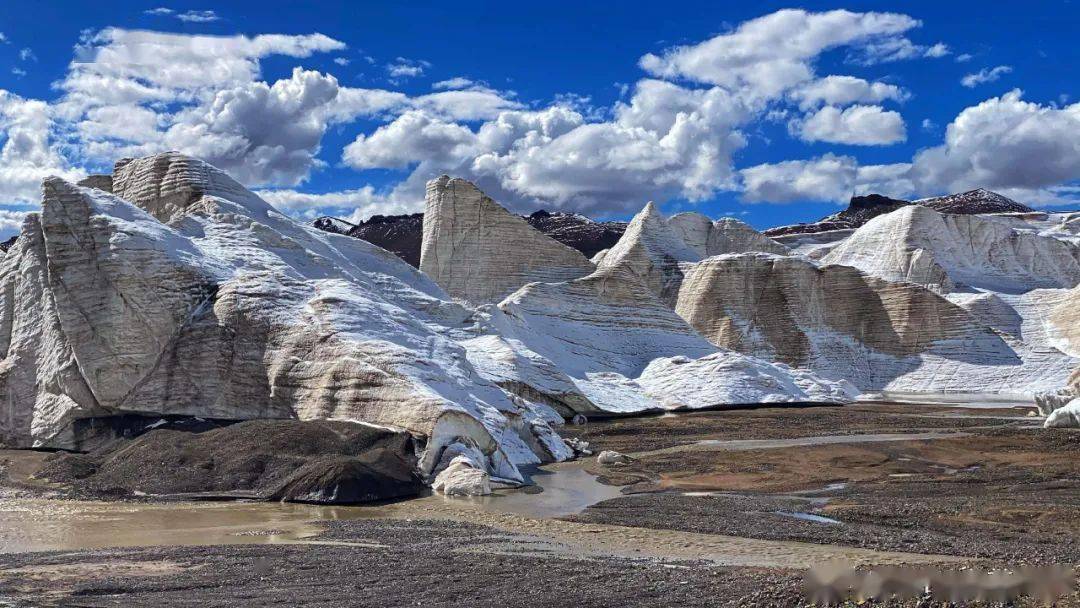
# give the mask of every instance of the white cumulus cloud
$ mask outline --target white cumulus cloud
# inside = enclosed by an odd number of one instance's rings
[[[761,95],[772,97],[791,87],[811,79],[813,75],[812,61],[825,50],[849,45],[865,46],[880,37],[892,38],[918,26],[918,21],[906,15],[891,13],[859,13],[843,10],[814,13],[790,8],[745,22],[731,32],[717,36],[699,44],[675,47],[658,55],[649,53],[640,59],[641,68],[654,75],[667,78],[680,78],[732,88],[749,89]]]
[[[923,190],[959,191],[978,187],[1039,189],[1051,187],[1080,178],[1080,103],[1060,108],[1024,101],[1020,90],[1014,90],[1004,95],[990,99],[962,111],[947,127],[944,144],[921,152],[915,156],[913,175]]]
[[[844,109],[827,105],[804,119],[794,121],[791,125],[792,129],[802,140],[810,142],[823,142],[856,145],[887,145],[903,142],[906,138],[905,123],[899,113],[885,110],[880,106],[855,105]]]
[[[808,82],[792,91],[790,96],[799,103],[800,109],[806,110],[822,105],[844,106],[856,103],[879,103],[889,100],[900,102],[906,101],[910,96],[908,92],[896,85],[880,82],[870,82],[857,77],[841,75],[832,75]]]

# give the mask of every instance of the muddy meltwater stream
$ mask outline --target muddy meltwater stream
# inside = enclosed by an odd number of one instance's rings
[[[783,541],[769,541],[718,535],[571,522],[556,518],[579,513],[590,505],[622,495],[619,488],[602,484],[583,469],[580,461],[545,466],[529,471],[532,482],[544,490],[503,490],[490,497],[452,498],[435,495],[390,504],[367,506],[328,506],[259,502],[169,502],[137,503],[58,500],[0,496],[0,552],[65,551],[161,545],[213,545],[283,543],[344,544],[360,547],[380,547],[372,544],[318,539],[324,522],[375,518],[398,519],[449,519],[489,526],[506,535],[515,552],[534,550],[580,556],[618,556],[667,560],[704,560],[726,565],[804,567],[828,559],[883,563],[943,561],[952,558]],[[866,436],[852,435],[806,438],[798,445],[874,441],[897,441],[890,435]],[[767,449],[781,446],[714,443],[700,449]],[[911,434],[908,439],[931,439],[925,434]],[[488,544],[484,550],[499,549]]]

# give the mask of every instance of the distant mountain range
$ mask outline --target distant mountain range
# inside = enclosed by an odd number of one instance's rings
[[[960,214],[1027,213],[1035,210],[995,192],[982,188],[961,193],[912,201],[891,198],[878,194],[851,197],[848,208],[814,222],[774,227],[762,232],[770,238],[859,228],[871,219],[909,205],[921,205],[943,213]],[[324,231],[348,235],[368,241],[396,254],[414,267],[419,267],[424,213],[402,215],[376,215],[357,224],[327,216],[316,219],[312,225]],[[590,258],[602,250],[611,248],[626,230],[627,223],[614,221],[598,222],[580,214],[539,210],[523,218],[534,228]]]
[[[762,232],[768,236],[773,237],[815,233],[836,230],[852,230],[860,227],[873,218],[891,212],[908,205],[921,205],[943,213],[968,215],[975,214],[1008,213],[1027,213],[1035,210],[992,191],[981,188],[961,193],[912,201],[891,198],[878,194],[851,197],[848,208],[814,222],[774,227]]]
[[[352,236],[368,241],[396,254],[414,267],[419,267],[424,213],[402,215],[376,215],[367,220],[356,224],[332,217],[321,217],[312,222],[315,227],[325,231]],[[585,256],[590,258],[600,251],[611,247],[619,240],[627,226],[626,222],[598,222],[580,214],[540,210],[523,217],[532,227],[560,242],[579,251]]]

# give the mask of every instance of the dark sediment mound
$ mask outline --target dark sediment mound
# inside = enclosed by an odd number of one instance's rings
[[[764,231],[765,235],[772,237],[801,234],[810,234],[834,230],[857,229],[873,218],[912,204],[921,205],[942,213],[967,215],[1001,213],[1032,213],[1033,209],[992,191],[981,188],[967,192],[932,198],[922,199],[912,202],[876,194],[852,197],[848,207],[844,210],[815,222],[775,227]]]
[[[312,225],[324,231],[347,235],[362,239],[394,253],[415,267],[419,267],[423,228],[423,213],[405,215],[376,215],[356,225],[333,217],[317,218]],[[523,217],[532,227],[590,258],[601,250],[610,248],[618,241],[628,225],[624,222],[597,222],[579,214],[541,211]]]
[[[325,504],[348,504],[370,502],[418,494],[417,480],[411,471],[371,459],[346,456],[329,456],[309,461],[284,480],[273,493],[271,498],[292,502],[307,502]]]
[[[132,440],[121,439],[89,454],[56,454],[37,476],[67,486],[77,495],[108,496],[199,494],[204,496],[273,498],[294,501],[340,504],[416,496],[424,487],[415,473],[416,463],[412,437],[404,433],[347,422],[278,420],[254,420],[196,433],[157,428]]]

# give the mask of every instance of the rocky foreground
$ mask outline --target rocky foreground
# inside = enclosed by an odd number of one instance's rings
[[[619,450],[625,457],[603,465],[591,458],[585,466],[607,483],[628,487],[623,495],[557,519],[500,506],[506,494],[479,502],[435,496],[369,507],[310,507],[317,536],[290,536],[283,504],[281,516],[246,525],[229,517],[228,506],[214,506],[212,545],[116,548],[70,547],[54,552],[0,554],[0,599],[13,606],[354,605],[407,606],[564,606],[568,601],[582,606],[795,606],[808,604],[802,583],[808,567],[833,559],[846,559],[868,571],[899,564],[924,564],[949,572],[1040,564],[1075,565],[1080,558],[1080,489],[1074,476],[1079,437],[1071,430],[1045,431],[1023,410],[882,405],[755,409],[588,422],[572,433],[598,450]],[[117,535],[125,542],[182,544],[207,536],[207,528],[163,529],[168,521],[185,522],[191,503],[128,503],[109,520],[147,507],[144,538],[132,529]],[[43,501],[0,500],[0,521],[31,523],[19,509],[54,510]],[[11,486],[15,467],[7,463],[2,491],[50,492],[63,483],[38,481]],[[869,602],[863,605],[946,606],[947,602],[922,599]],[[1080,606],[1076,591],[1067,591],[1056,606]],[[54,501],[68,514],[85,507],[79,501]],[[1029,594],[1013,601],[1014,606],[1042,605]],[[0,527],[0,546],[11,540],[14,526]],[[557,486],[526,496],[539,503]]]

